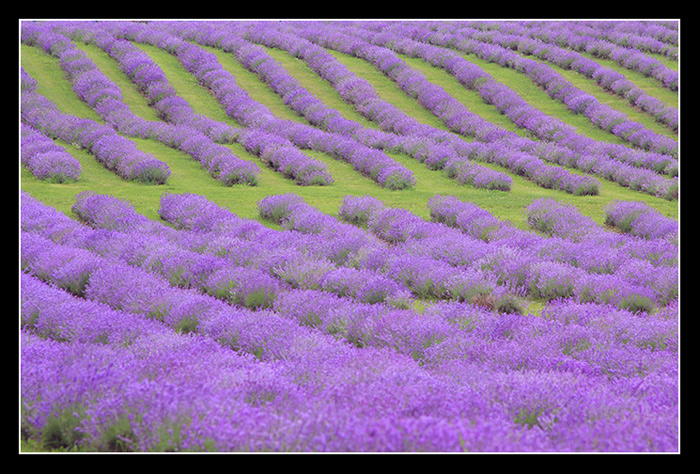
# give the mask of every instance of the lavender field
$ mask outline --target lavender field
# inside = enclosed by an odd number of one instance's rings
[[[20,222],[19,435],[21,452],[430,453],[680,453],[679,156],[679,20],[615,21],[337,21],[19,21],[20,25]]]

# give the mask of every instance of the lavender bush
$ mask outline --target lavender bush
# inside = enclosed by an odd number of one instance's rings
[[[73,157],[65,148],[59,145],[42,133],[29,125],[24,125],[21,130],[21,163],[30,170],[33,175],[40,179],[59,183],[75,181],[79,179],[81,168],[80,162]]]
[[[616,201],[608,206],[605,211],[605,223],[615,227],[624,232],[647,239],[666,238],[677,238],[678,230],[677,222],[662,215],[643,202],[623,201]]]

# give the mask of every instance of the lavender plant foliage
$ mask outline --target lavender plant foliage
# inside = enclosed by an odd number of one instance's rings
[[[594,233],[600,229],[592,219],[581,214],[575,207],[562,204],[553,199],[536,199],[526,208],[528,224],[539,231],[551,236],[555,236],[575,241],[581,239],[588,234]]]

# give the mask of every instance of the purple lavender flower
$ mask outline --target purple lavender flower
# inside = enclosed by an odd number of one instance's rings
[[[535,229],[547,235],[577,241],[601,230],[592,219],[581,214],[575,207],[558,202],[553,199],[536,199],[526,208],[528,224]]]
[[[204,288],[209,294],[234,304],[253,309],[271,307],[278,293],[282,288],[280,282],[258,269],[245,267],[236,267],[232,268],[223,268],[212,273],[204,284]]]
[[[21,161],[37,178],[59,183],[75,181],[79,178],[81,170],[80,163],[62,147],[41,132],[28,125],[23,123],[21,134]]]
[[[605,220],[606,224],[616,227],[624,233],[627,233],[647,239],[668,238],[674,238],[678,232],[678,223],[670,218],[666,218],[643,202],[631,201],[615,201],[608,206],[605,210]]]
[[[338,212],[339,218],[358,227],[363,227],[367,225],[372,216],[375,209],[380,209],[384,207],[383,203],[373,196],[367,195],[360,197],[350,196],[348,195],[344,197]]]

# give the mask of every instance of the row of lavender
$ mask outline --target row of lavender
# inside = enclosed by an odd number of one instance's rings
[[[211,90],[233,118],[250,126],[263,126],[265,130],[291,140],[300,147],[314,149],[348,161],[358,170],[376,180],[380,184],[395,190],[413,186],[415,180],[410,172],[380,151],[387,150],[408,154],[422,161],[428,161],[430,156],[437,157],[433,161],[442,160],[434,166],[445,167],[460,183],[493,189],[508,190],[512,181],[509,176],[478,165],[439,146],[410,136],[400,136],[367,129],[352,121],[345,119],[336,111],[324,105],[283,70],[260,48],[256,48],[230,30],[224,44],[225,51],[233,53],[240,63],[257,74],[278,93],[282,96],[286,104],[308,120],[313,126],[306,126],[293,122],[275,119],[268,113],[249,113],[249,107],[231,110],[228,89],[235,84],[233,78],[218,63],[214,55],[189,45],[191,56],[186,58],[171,45],[183,42],[155,25],[136,30],[132,25],[128,24],[114,32],[131,40],[155,45],[176,53],[184,64],[200,81],[203,85]],[[443,163],[449,160],[453,161],[448,166]],[[245,112],[246,116],[241,116],[241,110]]]
[[[499,83],[478,67],[444,48],[440,48],[410,40],[406,31],[396,34],[390,31],[402,28],[393,23],[375,34],[364,29],[333,24],[321,25],[295,22],[292,26],[272,26],[267,23],[246,24],[246,33],[251,40],[290,51],[304,59],[306,47],[299,37],[327,48],[334,49],[365,59],[398,83],[406,93],[418,99],[422,105],[441,118],[453,132],[476,139],[470,143],[437,134],[440,140],[446,141],[460,153],[473,159],[494,162],[545,186],[582,194],[596,194],[599,184],[576,175],[569,175],[562,169],[544,166],[544,162],[570,167],[609,179],[636,190],[672,199],[677,196],[677,160],[672,156],[592,140],[577,134],[571,128],[531,107],[505,86]],[[539,140],[525,139],[492,124],[467,109],[396,56],[393,49],[410,56],[417,56],[454,74],[465,86],[477,89],[486,102],[495,103],[515,121],[537,135]],[[325,65],[313,57],[319,54],[318,48],[309,52],[307,62],[324,77],[331,78],[331,74],[324,75]],[[388,121],[385,125],[393,131],[412,127],[411,121]],[[365,91],[366,85],[350,80],[345,89]],[[547,175],[556,170],[559,175],[553,179]],[[279,29],[284,29],[287,35],[280,34]],[[327,61],[332,63],[334,59],[329,55]],[[410,32],[415,27],[403,27]],[[528,166],[522,165],[525,158]]]
[[[379,125],[380,130],[365,127],[354,121],[345,118],[337,111],[324,104],[283,69],[264,49],[248,41],[257,39],[249,36],[240,24],[228,25],[225,29],[215,28],[206,24],[191,25],[179,23],[153,26],[163,28],[181,37],[234,54],[240,63],[256,74],[280,96],[289,107],[315,127],[350,138],[372,148],[405,154],[424,163],[431,169],[444,169],[461,183],[481,188],[509,190],[512,182],[509,176],[478,164],[443,143],[450,135],[420,123],[395,106],[383,100],[367,82],[357,77],[328,53],[308,43],[301,45],[299,39],[285,50],[294,50],[295,56],[305,60],[322,77],[338,89],[342,98],[355,106],[363,115]],[[303,54],[302,48],[309,50]],[[345,84],[341,89],[340,82]]]
[[[114,58],[118,60],[123,70],[145,95],[164,121],[148,121],[132,113],[127,105],[122,102],[120,89],[98,69],[90,59],[67,38],[45,25],[30,24],[23,28],[23,43],[30,45],[35,45],[58,58],[62,67],[73,84],[75,93],[89,105],[113,128],[129,136],[153,138],[166,145],[187,153],[201,163],[213,177],[227,185],[242,183],[256,185],[259,170],[257,166],[234,155],[231,150],[219,144],[238,133],[232,127],[218,123],[203,116],[195,114],[191,106],[177,95],[158,66],[144,53],[127,41],[117,41],[106,34],[95,39]],[[264,154],[263,160],[284,170],[299,182],[305,184],[304,176],[311,175],[311,180],[320,175],[325,183],[332,180],[327,174],[324,166],[303,156],[289,152],[282,143],[281,147],[291,158],[285,163]],[[259,137],[257,141],[263,141],[265,137]]]
[[[555,237],[544,237],[512,228],[472,204],[437,195],[429,204],[435,223],[427,223],[403,209],[390,209],[374,198],[347,196],[338,214],[356,228],[314,210],[295,195],[270,196],[259,203],[261,216],[283,224],[290,231],[280,234],[252,221],[245,221],[197,195],[164,195],[160,215],[178,228],[196,232],[183,234],[190,240],[177,239],[178,248],[161,239],[172,234],[166,226],[157,226],[135,212],[127,205],[110,197],[82,193],[73,208],[81,219],[99,228],[119,232],[129,231],[135,233],[128,242],[119,244],[118,235],[105,234],[89,248],[113,254],[112,244],[129,257],[127,261],[158,272],[174,285],[197,288],[251,308],[269,307],[285,283],[295,288],[324,290],[359,299],[364,303],[389,303],[401,307],[410,307],[410,297],[460,300],[502,309],[483,298],[499,293],[486,273],[474,271],[488,262],[492,269],[500,252],[517,250],[529,252],[520,265],[510,260],[509,273],[502,267],[497,279],[513,281],[525,274],[532,295],[549,299],[573,295],[548,293],[539,284],[544,277],[540,263],[558,262],[552,269],[562,275],[571,274],[576,267],[583,274],[613,277],[608,285],[621,298],[643,285],[653,302],[661,307],[677,299],[677,225],[640,203],[617,203],[608,209],[607,220],[633,237],[607,232],[569,206],[546,200],[536,200],[528,207],[528,220],[533,227]],[[612,302],[608,300],[585,300],[593,289],[592,285],[576,295],[583,301]],[[197,235],[206,232],[206,245]],[[599,255],[596,262],[585,252]],[[444,224],[460,230],[452,233]]]
[[[520,311],[517,295],[547,300],[572,297],[580,301],[611,304],[634,311],[650,312],[678,298],[678,268],[677,223],[640,203],[619,202],[608,209],[609,221],[620,224],[629,236],[605,230],[580,214],[576,209],[548,200],[536,200],[527,208],[530,225],[539,230],[549,230],[550,238],[518,229],[497,219],[482,209],[448,196],[436,196],[428,202],[434,222],[426,222],[406,210],[386,207],[374,197],[346,197],[338,213],[341,219],[356,226],[367,228],[370,233],[391,244],[390,251],[366,258],[364,264],[382,271],[401,281],[421,298],[435,299],[448,298],[480,304],[489,304],[501,311]],[[313,209],[294,195],[269,196],[261,202],[261,213],[290,229],[331,236],[351,231],[351,227]],[[451,231],[445,225],[456,227],[460,232]]]
[[[570,48],[613,60],[627,69],[637,70],[663,81],[663,77],[667,75],[672,89],[674,76],[649,54],[664,56],[672,60],[678,60],[679,44],[679,24],[676,20],[668,23],[649,21],[627,21],[621,22],[609,21],[593,22],[589,21],[561,22],[545,21],[543,22],[498,22],[498,28],[505,24],[508,29],[526,27],[529,35],[543,41],[565,45]],[[648,54],[641,56],[636,51]]]
[[[245,306],[271,306],[280,288],[279,280],[296,288],[317,289],[355,297],[366,303],[384,302],[401,307],[410,306],[410,298],[464,301],[507,312],[522,312],[519,295],[550,300],[561,297],[574,297],[583,302],[609,303],[633,311],[650,312],[678,298],[677,245],[677,224],[640,203],[618,203],[609,209],[608,221],[634,236],[629,237],[600,228],[573,208],[548,200],[537,200],[528,207],[528,219],[532,227],[555,237],[549,238],[519,230],[494,218],[472,204],[441,196],[434,197],[429,204],[433,218],[441,223],[428,223],[403,209],[388,209],[375,199],[346,197],[338,215],[356,226],[367,226],[369,232],[341,222],[314,209],[295,194],[268,197],[259,203],[261,216],[311,238],[290,248],[268,234],[280,247],[279,251],[251,262],[245,255],[253,250],[237,240],[229,241],[230,234],[236,235],[239,231],[226,224],[231,218],[225,211],[192,197],[186,206],[178,205],[178,213],[163,211],[167,219],[194,231],[218,232],[219,238],[206,246],[207,252],[230,257],[224,264],[229,267],[213,266],[209,258],[193,255],[188,267],[179,260],[200,247],[187,244],[182,257],[172,248],[165,253],[174,262],[164,266],[161,253],[153,264],[169,281],[197,287],[212,294],[223,295]],[[119,228],[111,217],[125,214],[119,205],[115,211],[107,212],[104,204],[88,212],[87,198],[81,198],[76,212],[93,224],[98,214],[107,222],[100,227]],[[462,232],[452,231],[442,223],[457,227]],[[246,225],[262,230],[259,224],[250,222]],[[172,196],[163,202],[179,201]],[[249,271],[251,264],[259,270]]]
[[[160,47],[172,54],[206,87],[214,94],[230,116],[244,126],[233,130],[225,125],[200,116],[194,116],[189,108],[182,105],[182,99],[171,94],[161,101],[167,110],[161,111],[167,120],[186,124],[199,129],[216,141],[233,141],[241,144],[275,169],[293,178],[299,185],[330,184],[333,180],[323,163],[305,156],[299,149],[310,149],[322,152],[351,164],[356,170],[373,179],[383,186],[393,189],[403,189],[415,185],[415,180],[411,172],[394,160],[338,133],[326,132],[307,125],[277,118],[264,106],[252,100],[245,91],[236,84],[235,78],[218,63],[216,56],[196,46],[163,32],[141,29],[130,23],[119,27],[111,25],[115,31],[108,32],[91,24],[61,23],[59,27],[68,35],[97,45],[106,50],[113,50],[113,43],[118,43],[135,55],[139,54],[138,59],[128,57],[130,64],[125,64],[126,58],[116,57],[127,72],[134,68],[139,68],[139,84],[144,91],[155,90],[160,94],[165,86],[165,80],[161,73],[157,78],[140,69],[147,60],[149,69],[158,69],[156,65],[130,42],[140,42]]]
[[[256,64],[256,72],[271,84],[279,84],[278,91],[293,108],[317,126],[321,125],[328,130],[325,134],[316,128],[273,119],[248,99],[236,110],[226,109],[235,118],[252,127],[266,122],[265,130],[236,130],[193,113],[190,106],[176,95],[154,63],[127,41],[121,41],[93,25],[73,24],[61,27],[74,36],[99,45],[122,63],[122,67],[152,100],[157,101],[159,111],[168,121],[187,125],[187,131],[158,128],[157,137],[169,145],[188,151],[201,161],[204,157],[211,172],[229,183],[255,181],[256,167],[251,163],[229,158],[230,150],[211,143],[206,135],[218,141],[236,139],[272,166],[303,184],[327,184],[332,181],[324,166],[298,152],[287,139],[292,139],[296,145],[315,148],[350,161],[359,169],[388,187],[400,189],[412,185],[414,177],[382,153],[360,152],[365,145],[409,153],[433,168],[443,168],[462,183],[495,189],[509,189],[511,180],[508,176],[477,165],[471,159],[496,162],[544,186],[579,194],[596,194],[599,183],[546,164],[528,153],[549,154],[548,160],[568,164],[642,191],[670,198],[677,196],[677,178],[666,181],[644,167],[659,169],[670,166],[667,160],[622,153],[619,147],[596,145],[611,155],[610,159],[576,156],[531,142],[515,141],[516,151],[504,145],[503,134],[487,124],[480,133],[483,142],[468,144],[435,129],[420,125],[384,102],[379,105],[377,95],[365,81],[359,81],[328,54],[323,55],[307,41],[265,30],[261,32],[228,25],[225,31],[205,25],[187,25],[166,23],[165,27],[206,44],[214,43],[236,53],[243,64]],[[258,41],[262,39],[277,46],[283,44],[310,63],[325,78],[330,80],[360,110],[392,133],[378,133],[341,118],[337,112],[324,107],[306,91],[282,72],[261,49],[254,49],[242,39],[243,35]],[[144,130],[144,121],[131,114],[119,98],[110,96],[117,87],[103,76],[94,67],[86,67],[86,56],[57,38],[58,34],[37,28],[24,35],[29,44],[43,43],[45,49],[68,59],[64,68],[91,72],[76,87],[90,87],[80,94],[85,101],[100,100],[98,112],[121,130],[142,136],[154,134]],[[162,31],[162,25],[153,25],[149,30],[129,24],[116,27],[121,36],[163,46],[178,57],[209,88],[216,87],[217,97],[226,107],[239,100],[242,91],[211,55]],[[423,79],[424,96],[433,96],[434,89]],[[471,119],[484,121],[472,114]]]
[[[603,89],[625,98],[634,106],[653,117],[656,121],[667,126],[672,130],[677,131],[679,117],[677,108],[668,106],[638,87],[621,73],[579,53],[581,51],[592,54],[597,58],[610,59],[628,69],[640,72],[657,80],[660,85],[672,91],[678,91],[679,76],[678,71],[670,69],[657,59],[641,52],[632,51],[629,47],[619,47],[600,39],[596,40],[587,35],[591,28],[567,24],[530,27],[509,22],[492,22],[482,23],[467,22],[447,25],[433,23],[425,25],[436,33],[423,38],[435,44],[445,44],[449,42],[469,39],[475,41],[493,44],[534,57],[563,68],[573,70],[595,81]],[[502,49],[493,49],[487,57],[495,62],[517,65],[510,62],[511,55],[506,55]]]
[[[206,137],[188,128],[166,128],[165,133],[160,123],[149,123],[131,114],[118,97],[109,96],[117,87],[94,67],[86,67],[87,58],[54,32],[36,29],[24,36],[28,44],[42,44],[46,50],[67,58],[61,62],[67,71],[75,70],[72,74],[87,72],[81,80],[75,78],[77,93],[118,129],[137,136],[154,136],[166,144],[189,152],[205,164],[217,178],[229,184],[239,182],[255,182],[255,172],[247,162],[242,174],[239,160],[229,158],[230,152],[222,147],[213,148],[216,152],[212,158],[212,143],[206,144]],[[160,98],[158,109],[164,117],[179,124],[207,127],[207,132],[215,128],[209,120],[193,116],[191,108],[182,102],[166,84],[162,75],[153,63],[145,65],[148,61],[143,53],[137,54],[128,42],[120,42],[117,47],[113,41],[106,40],[98,35],[98,39],[91,39],[110,51],[111,55],[129,59],[129,64],[123,65],[124,69],[141,87],[152,100]],[[400,147],[402,151],[410,149],[415,154],[438,156],[430,162],[432,166],[444,167],[461,182],[483,187],[509,189],[511,180],[508,176],[473,164],[463,158],[444,165],[450,155],[439,149],[434,152],[421,144],[404,140]],[[279,137],[257,130],[244,135],[243,141],[247,149],[268,160],[271,155],[281,163],[296,161],[297,166],[279,164],[279,168],[285,170],[300,182],[307,184],[322,182],[327,183],[331,180],[324,171],[325,178],[319,178],[319,173],[301,173],[296,170],[310,167],[298,165],[304,160],[292,160],[296,155],[287,148],[279,147]],[[396,166],[382,166],[388,160],[377,160],[377,154],[357,157],[356,161],[365,171],[387,186],[399,189],[411,184],[413,178],[404,172],[395,174]],[[352,140],[345,139],[340,146],[336,144],[331,151],[335,155],[340,147],[340,155],[350,156],[358,154]],[[189,63],[205,63],[203,71],[211,72],[207,61],[202,61],[202,54],[198,54]],[[297,137],[309,146],[309,136]],[[382,142],[397,141],[383,134]],[[222,103],[230,103],[232,99],[224,96]],[[223,133],[219,126],[216,130],[219,138]],[[227,136],[235,135],[233,131],[228,131]],[[60,48],[54,47],[56,43],[62,44]],[[253,113],[253,118],[260,115]],[[376,143],[378,138],[371,138]],[[233,162],[236,166],[229,166]]]
[[[602,67],[594,61],[577,56],[578,61],[572,65],[572,59],[567,50],[546,46],[544,51],[539,51],[538,44],[528,44],[523,38],[510,36],[500,37],[493,32],[488,35],[466,28],[441,28],[441,33],[437,34],[425,24],[378,23],[359,23],[357,28],[347,29],[348,33],[362,37],[376,44],[399,42],[409,39],[470,53],[487,60],[523,73],[555,99],[567,105],[570,110],[584,115],[598,126],[638,147],[659,153],[677,156],[679,144],[667,136],[653,133],[641,124],[628,119],[625,115],[602,103],[592,95],[575,87],[552,68],[544,63],[530,59],[527,55],[540,55],[549,62],[574,68],[583,75],[606,87],[625,78],[621,74]],[[644,102],[651,101],[651,97],[637,89],[626,98],[642,109]],[[678,124],[677,108],[670,107],[666,113],[676,115],[670,118],[672,128],[677,130]],[[634,86],[628,81],[616,84],[621,88],[618,92],[628,91]],[[560,134],[573,134],[562,125],[554,123],[555,129]],[[498,92],[490,92],[490,96],[507,93],[507,89],[500,87]],[[522,105],[510,97],[511,107]],[[375,36],[367,36],[362,30],[374,32]],[[401,50],[407,46],[394,46]],[[547,131],[550,136],[555,132]],[[517,41],[518,47],[512,46]]]
[[[347,26],[332,24],[324,28],[314,27],[308,23],[301,23],[289,28],[295,33],[324,46],[364,58],[397,82],[410,94],[443,120],[454,131],[462,135],[472,136],[481,142],[492,142],[535,154],[544,160],[595,174],[640,191],[672,199],[677,196],[677,143],[664,136],[652,136],[637,123],[624,119],[607,106],[590,107],[603,112],[598,116],[613,119],[602,128],[608,128],[618,125],[626,130],[622,134],[636,146],[649,146],[649,140],[657,142],[658,152],[642,150],[593,140],[577,133],[573,128],[529,105],[506,86],[496,81],[479,67],[447,49],[409,39],[414,26],[393,23],[375,32],[374,23]],[[413,57],[418,57],[453,74],[465,87],[477,90],[486,102],[495,104],[517,125],[533,133],[539,140],[524,139],[486,122],[452,99],[448,108],[445,104],[446,94],[436,95],[432,88],[423,89],[415,78],[415,74],[394,51]],[[549,73],[555,91],[574,91],[573,96],[582,97],[582,93]],[[538,70],[547,67],[515,55],[512,60]],[[470,52],[478,54],[479,43],[472,42]],[[481,42],[481,48],[489,53],[494,47]],[[598,101],[591,97],[586,98],[586,106]],[[658,171],[672,175],[671,179],[658,174]]]
[[[517,137],[483,120],[480,116],[472,113],[437,86],[429,82],[420,74],[407,67],[405,71],[410,74],[412,87],[424,89],[423,97],[433,97],[435,108],[441,103],[443,118],[450,116],[459,123],[447,123],[453,130],[465,134],[464,127],[479,128],[471,133],[479,142],[469,142],[454,134],[422,124],[382,99],[367,81],[354,75],[334,57],[323,49],[330,44],[317,45],[305,38],[278,31],[267,23],[226,24],[205,22],[194,25],[177,23],[166,23],[161,27],[173,29],[177,34],[211,46],[226,49],[233,36],[237,42],[242,35],[250,41],[284,49],[303,60],[322,77],[338,90],[342,98],[355,107],[358,112],[375,123],[385,132],[400,136],[399,140],[372,132],[373,145],[408,154],[426,163],[430,169],[443,169],[458,180],[480,187],[510,189],[510,179],[477,166],[473,161],[497,164],[541,186],[579,195],[599,194],[600,182],[592,177],[575,174],[559,167],[551,166],[533,154],[533,149],[515,148],[500,139],[509,136],[512,140]],[[434,107],[431,112],[440,114]],[[258,48],[257,55],[264,54]]]
[[[340,233],[325,222],[323,234],[271,230],[238,217],[198,196],[163,195],[161,214],[175,224],[174,228],[137,216],[129,206],[108,197],[91,194],[80,195],[74,210],[94,227],[85,227],[23,193],[22,286],[23,432],[58,445],[80,444],[87,449],[256,451],[260,450],[327,451],[676,451],[678,442],[677,303],[643,316],[605,305],[564,300],[550,301],[540,317],[504,313],[457,301],[434,303],[421,312],[334,295],[332,291],[285,288],[270,307],[251,306],[195,289],[194,262],[199,254],[200,277],[219,262],[244,261],[269,262],[271,249],[308,248],[310,254],[334,253],[337,262],[353,260],[347,246],[386,246],[358,227],[343,225]],[[279,209],[268,201],[259,204],[264,212]],[[346,250],[333,248],[345,238]],[[314,216],[307,210],[306,229]]]
[[[149,154],[140,151],[133,142],[117,133],[112,127],[98,123],[92,120],[75,116],[61,112],[50,100],[37,92],[37,82],[22,69],[21,74],[22,93],[21,98],[21,120],[26,129],[21,136],[21,152],[28,157],[33,156],[33,141],[37,139],[44,141],[58,139],[86,150],[108,169],[125,179],[147,183],[160,184],[165,183],[171,173],[168,165]],[[80,166],[60,153],[38,153],[38,160],[29,159],[28,168],[42,178],[60,181],[79,179]],[[32,136],[31,129],[35,132]]]

